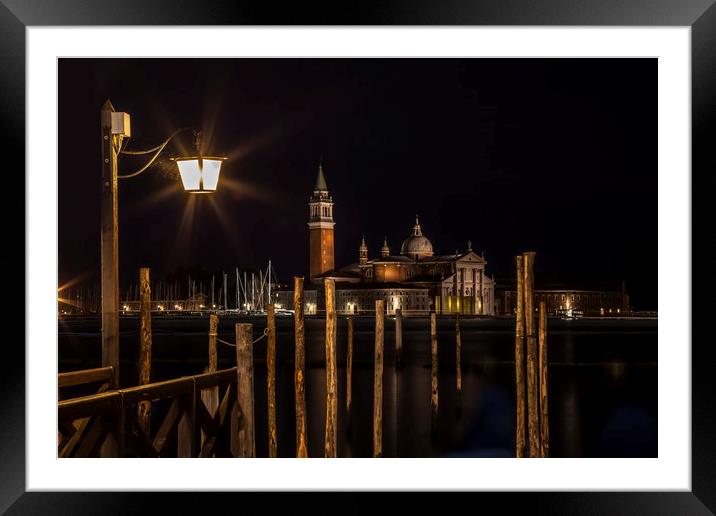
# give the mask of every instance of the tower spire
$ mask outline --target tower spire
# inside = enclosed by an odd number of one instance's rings
[[[359,264],[362,265],[366,264],[368,260],[368,249],[366,244],[364,235],[363,235],[360,247],[359,248]]]
[[[381,255],[382,257],[386,257],[390,255],[390,251],[387,240],[387,236],[384,237],[384,242],[381,251]]]
[[[318,174],[315,187],[314,186],[314,191],[328,191],[323,169],[323,159],[321,156],[319,163],[319,167]]]

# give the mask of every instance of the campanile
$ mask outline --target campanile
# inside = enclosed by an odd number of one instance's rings
[[[334,269],[334,223],[332,211],[333,201],[328,191],[324,175],[322,162],[319,169],[315,187],[309,201],[309,219],[308,223],[309,231],[309,276],[311,281],[315,281],[316,277],[326,272]]]

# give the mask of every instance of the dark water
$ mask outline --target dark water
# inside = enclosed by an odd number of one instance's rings
[[[387,317],[385,339],[383,452],[388,457],[476,456],[495,457],[514,457],[515,394],[514,379],[514,320],[461,320],[462,352],[462,397],[458,399],[456,389],[454,319],[438,319],[439,363],[439,415],[436,429],[431,433],[429,319],[404,319],[403,329],[404,352],[400,367],[395,368],[393,320]],[[590,320],[566,321],[548,320],[550,454],[554,457],[657,457],[657,322],[653,320]],[[353,377],[353,409],[349,419],[346,413],[346,321],[338,321],[339,411],[338,455],[348,457],[372,456],[372,433],[374,318],[355,319]],[[208,318],[170,318],[153,319],[153,359],[152,382],[202,372],[207,364]],[[306,390],[308,417],[309,456],[322,457],[325,419],[324,319],[306,319]],[[293,371],[293,319],[277,318],[277,419],[279,456],[295,456],[295,425]],[[59,369],[63,371],[99,366],[101,357],[98,319],[59,321]],[[257,456],[267,456],[267,434],[265,338],[255,345],[255,407]],[[138,320],[129,318],[121,320],[121,385],[126,386],[137,384]],[[235,366],[235,349],[219,343],[219,368]],[[220,324],[219,338],[233,342],[235,317],[223,317]],[[242,318],[240,322],[253,322],[255,339],[262,334],[266,318]]]

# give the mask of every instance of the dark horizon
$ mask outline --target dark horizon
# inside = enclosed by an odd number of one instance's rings
[[[385,235],[394,254],[410,232],[416,214],[437,255],[465,249],[469,239],[474,250],[485,255],[488,275],[510,277],[515,254],[534,249],[537,281],[624,281],[635,310],[657,308],[657,59],[59,59],[59,279],[60,285],[83,274],[99,275],[100,107],[108,97],[117,111],[129,111],[133,120],[128,149],[153,148],[177,127],[200,127],[211,152],[228,155],[216,193],[209,197],[185,194],[167,166],[167,156],[180,154],[191,140],[185,135],[167,148],[160,165],[133,179],[119,182],[120,285],[135,282],[138,267],[150,266],[156,279],[196,263],[207,272],[263,267],[270,257],[282,282],[294,275],[308,275],[307,203],[322,155],[328,187],[334,199],[336,266],[357,262],[361,234],[365,234],[371,258],[378,254]],[[142,161],[125,157],[120,160],[120,174],[135,170]]]

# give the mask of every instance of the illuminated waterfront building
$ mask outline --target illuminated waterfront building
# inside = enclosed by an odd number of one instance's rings
[[[321,164],[314,190],[309,200],[309,277],[316,290],[319,311],[324,309],[322,281],[330,278],[336,282],[336,308],[339,313],[354,314],[373,312],[375,308],[375,300],[385,300],[386,310],[390,315],[400,308],[403,312],[426,313],[434,309],[438,314],[494,315],[494,279],[484,273],[487,263],[484,257],[474,252],[469,241],[465,251],[444,255],[435,255],[431,241],[423,234],[417,215],[412,230],[400,247],[400,254],[391,254],[389,243],[385,237],[378,257],[371,259],[364,237],[358,248],[358,261],[341,268],[334,267],[334,237],[333,200],[329,193]],[[277,293],[282,303],[292,305],[291,292]]]
[[[630,314],[632,310],[629,297],[626,293],[624,282],[611,282],[559,284],[542,283],[538,282],[535,286],[534,297],[534,307],[538,307],[541,301],[545,301],[545,308],[548,314],[555,315],[562,313],[567,310],[579,311],[588,316],[617,316]],[[513,315],[516,311],[516,289],[512,278],[500,279],[500,286],[496,295],[496,313],[502,315]]]

